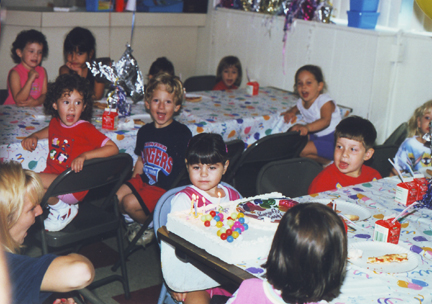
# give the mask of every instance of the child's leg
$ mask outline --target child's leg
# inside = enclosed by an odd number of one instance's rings
[[[131,192],[131,193],[123,196],[121,202],[119,198],[119,204],[120,210],[123,214],[127,214],[135,221],[143,225],[148,216],[143,210],[138,200],[135,195]],[[122,187],[125,186],[124,184]]]
[[[300,154],[300,157],[310,158],[316,161],[321,164],[326,165],[332,160],[330,160],[325,158],[318,155],[318,152],[314,143],[315,142],[309,141],[308,141],[305,147]]]
[[[196,291],[187,293],[186,299],[184,303],[187,304],[209,304],[210,302],[210,296],[208,292],[204,290],[200,291]]]
[[[47,173],[39,173],[39,177],[41,178],[42,183],[45,190],[46,191],[54,180],[56,179],[58,175],[57,174]]]

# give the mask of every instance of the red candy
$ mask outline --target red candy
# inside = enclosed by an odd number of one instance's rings
[[[205,221],[204,224],[206,227],[210,227],[211,223],[210,225],[210,221]]]
[[[210,214],[213,218],[214,217],[216,216],[216,212],[214,210],[210,212]]]
[[[227,238],[227,234],[226,233],[222,233],[220,236],[220,237],[222,240],[226,240]]]
[[[231,229],[227,229],[226,232],[227,236],[233,235],[232,234],[232,230]]]

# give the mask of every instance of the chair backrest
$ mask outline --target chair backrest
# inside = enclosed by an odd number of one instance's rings
[[[162,195],[155,207],[154,211],[153,216],[154,229],[157,240],[158,239],[157,234],[157,230],[162,226],[166,225],[167,221],[167,217],[171,210],[171,201],[178,192],[189,186],[190,185],[182,186],[172,189],[171,189]],[[236,190],[232,186],[224,182],[220,182],[223,186]]]
[[[186,88],[186,92],[203,91],[205,91],[212,90],[216,83],[216,76],[212,75],[206,75],[202,76],[194,76],[189,78],[185,80],[184,85],[185,90]]]
[[[393,159],[398,151],[399,145],[382,145],[376,146],[374,148],[375,151],[371,159],[370,159],[363,164],[371,167],[375,169],[380,173],[383,178],[389,176],[390,173],[393,167],[392,166],[388,159]]]
[[[245,149],[246,144],[241,140],[239,138],[238,140],[234,140],[232,141],[226,142],[228,153],[229,166],[227,171],[223,177],[222,181],[226,181],[226,179],[231,173],[236,164],[240,158]]]
[[[235,165],[232,171],[226,180],[228,183],[232,183],[240,193],[245,196],[251,196],[256,195],[256,191],[255,187],[256,183],[256,178],[260,169],[267,163],[273,161],[285,159],[297,158],[307,142],[307,136],[302,136],[297,132],[285,132],[287,133],[274,134],[266,136],[262,138],[247,148]]]
[[[406,138],[408,134],[408,123],[404,122],[395,129],[391,135],[387,138],[383,144],[383,145],[387,146],[391,145],[395,145],[399,147]]]
[[[8,90],[6,89],[1,89],[0,92],[0,105],[2,105],[6,100],[8,96]]]
[[[262,167],[258,175],[256,183],[257,193],[259,194],[263,194],[271,192],[280,192],[288,197],[295,197],[307,195],[309,186],[313,180],[324,168],[314,160],[307,158],[295,158],[291,159],[271,162]]]

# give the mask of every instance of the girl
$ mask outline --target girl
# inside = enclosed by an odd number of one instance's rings
[[[307,124],[305,125],[298,124],[293,126],[290,130],[297,131],[303,136],[309,135],[309,141],[299,156],[311,158],[326,166],[333,159],[334,147],[334,133],[336,125],[340,122],[341,118],[340,111],[335,102],[327,95],[322,93],[326,90],[323,74],[320,67],[312,65],[305,65],[296,71],[295,78],[294,92],[300,96],[296,106],[283,113],[285,122],[289,123],[294,121],[296,114],[301,113]]]
[[[64,74],[75,73],[88,80],[93,91],[93,100],[100,100],[103,96],[105,86],[103,82],[96,81],[92,73],[88,68],[86,63],[92,60],[96,57],[96,53],[95,49],[96,45],[95,39],[92,33],[87,29],[80,27],[76,27],[67,34],[64,43],[64,57],[66,64],[60,67],[59,72],[60,75]]]
[[[46,58],[48,54],[48,47],[45,36],[41,32],[34,30],[20,31],[12,45],[11,54],[13,61],[18,64],[9,71],[8,80],[8,96],[4,104],[15,104],[18,106],[30,106],[32,107],[40,105],[44,102],[47,89],[47,74],[45,69],[40,66],[42,60]]]
[[[343,222],[331,208],[319,203],[302,203],[288,210],[280,222],[272,243],[267,262],[263,265],[267,270],[267,282],[260,279],[250,279],[243,282],[227,304],[258,303],[266,304],[275,303],[296,303],[300,304],[320,301],[332,297],[332,293],[341,285],[347,257],[347,238]]]
[[[49,126],[30,135],[22,141],[23,148],[31,152],[35,150],[38,140],[48,138],[49,142],[49,154],[47,158],[47,167],[40,175],[44,188],[47,189],[55,178],[70,166],[75,173],[81,171],[85,160],[94,158],[107,157],[117,154],[118,150],[116,144],[98,130],[90,123],[92,112],[92,106],[91,91],[87,81],[75,74],[65,74],[57,77],[56,81],[48,86],[47,96],[44,105],[46,114],[53,115]],[[58,231],[63,229],[76,215],[78,211],[77,203],[82,200],[87,192],[81,192],[64,195],[58,198],[51,198],[49,202],[50,212],[44,223],[46,231]]]
[[[410,167],[413,171],[417,171],[424,167],[432,167],[431,158],[431,152],[430,143],[423,139],[423,135],[429,132],[429,124],[432,119],[432,99],[415,110],[414,113],[408,122],[408,137],[401,145],[395,157],[394,162],[399,170],[409,172]],[[397,174],[396,170],[393,167],[393,174]]]
[[[10,281],[12,286],[12,303],[43,303],[54,292],[67,292],[84,288],[94,280],[94,267],[88,259],[78,254],[70,254],[66,256],[57,256],[49,254],[36,258],[18,254],[28,230],[35,221],[35,217],[43,213],[39,204],[43,194],[43,187],[37,174],[29,170],[24,170],[19,163],[13,162],[0,163],[0,235],[2,235],[2,243],[8,265]],[[66,299],[58,299],[53,303],[65,303]],[[66,303],[75,303],[71,297]]]
[[[173,199],[171,203],[171,212],[189,209],[192,195],[198,196],[198,207],[214,203],[231,201],[241,198],[240,194],[236,191],[219,184],[229,165],[227,149],[222,137],[218,134],[202,133],[193,137],[190,141],[186,153],[186,165],[192,185],[179,192]],[[228,292],[220,288],[211,288],[213,289],[179,293],[175,292],[171,292],[172,297],[176,300],[186,303],[209,303],[212,296],[217,295],[229,295]],[[183,267],[185,263],[179,263],[172,248],[167,246],[162,248],[170,251],[172,258],[169,263],[163,262],[164,267]],[[181,271],[185,276],[193,277],[197,280],[201,280],[201,277],[190,276],[189,268],[185,271]],[[177,275],[173,282],[174,286],[178,280],[183,281]],[[203,280],[208,278],[200,272],[198,275],[204,276]],[[165,278],[168,284],[170,283],[169,278]],[[186,282],[191,280],[185,278]]]
[[[216,79],[216,84],[213,88],[213,90],[219,90],[238,89],[241,83],[242,79],[242,67],[240,61],[237,57],[233,56],[227,56],[222,58],[218,65]]]

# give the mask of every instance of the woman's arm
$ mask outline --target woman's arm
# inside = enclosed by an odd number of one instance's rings
[[[119,150],[117,146],[112,140],[108,140],[108,142],[102,147],[92,150],[83,153],[74,159],[71,164],[71,167],[74,172],[79,172],[82,170],[83,166],[85,160],[96,158],[102,158],[112,156],[118,154]]]
[[[46,127],[42,129],[41,130],[34,133],[22,140],[21,144],[24,149],[28,151],[32,152],[36,149],[38,141],[38,140],[48,138],[49,132],[49,127]]]
[[[95,271],[93,265],[88,259],[81,255],[72,253],[66,256],[59,256],[52,261],[43,278],[41,286],[41,291],[56,292],[67,292],[84,288],[90,284],[94,279]]]

